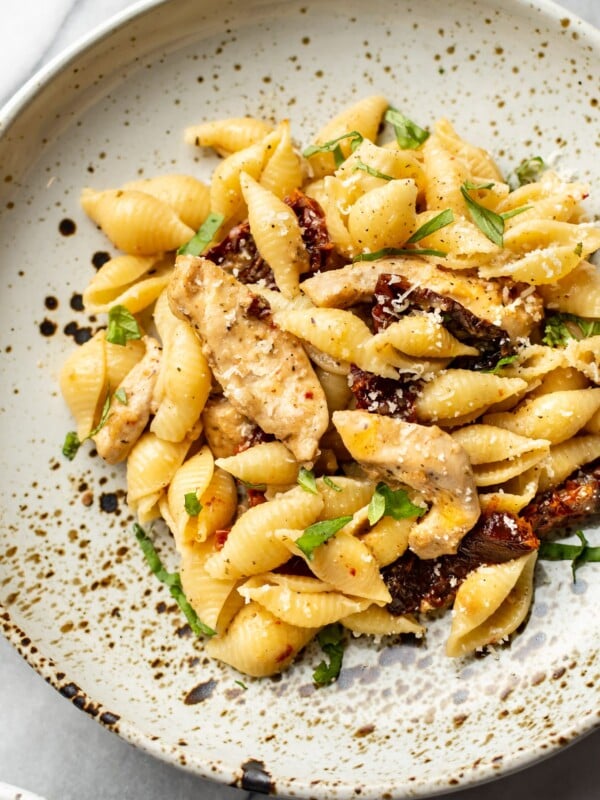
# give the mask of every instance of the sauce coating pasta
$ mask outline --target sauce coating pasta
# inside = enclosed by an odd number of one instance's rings
[[[552,527],[547,509],[560,502],[561,523],[586,514],[586,504],[564,501],[564,486],[598,490],[594,469],[600,456],[600,273],[589,259],[600,246],[600,231],[586,221],[582,203],[590,189],[546,169],[528,183],[510,184],[489,152],[464,140],[445,118],[422,130],[378,95],[360,100],[324,125],[301,154],[288,124],[243,117],[201,122],[184,132],[189,146],[212,146],[222,158],[209,183],[187,175],[156,176],[115,187],[82,190],[83,209],[122,253],[103,266],[82,295],[89,313],[108,313],[108,326],[68,358],[60,375],[60,388],[77,424],[62,450],[70,458],[88,437],[107,461],[126,463],[128,502],[141,524],[161,518],[170,529],[180,558],[183,591],[211,639],[206,652],[246,674],[261,677],[289,668],[297,654],[328,625],[337,624],[358,636],[425,636],[428,612],[452,607],[446,653],[458,658],[509,638],[530,612],[539,544]]]

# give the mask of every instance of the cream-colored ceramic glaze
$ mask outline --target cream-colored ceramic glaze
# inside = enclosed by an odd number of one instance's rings
[[[305,142],[335,110],[365,94],[382,93],[423,126],[442,114],[450,117],[465,137],[492,150],[507,171],[526,155],[560,156],[558,166],[595,182],[596,211],[600,204],[598,82],[599,34],[545,2],[466,0],[442,3],[437,0],[289,0],[177,0],[143,5],[140,14],[99,35],[26,89],[6,112],[0,144],[1,368],[0,594],[4,631],[22,654],[70,700],[131,741],[203,775],[250,789],[308,797],[414,797],[485,779],[532,761],[598,724],[598,661],[600,584],[592,566],[582,568],[574,585],[566,563],[539,565],[535,603],[529,623],[510,645],[484,657],[454,661],[442,656],[449,619],[435,621],[424,643],[382,645],[359,639],[349,647],[338,683],[316,691],[310,677],[320,655],[312,648],[280,679],[237,682],[240,675],[204,657],[202,643],[191,638],[167,591],[149,575],[131,532],[131,518],[124,501],[124,470],[101,464],[85,447],[71,464],[60,455],[62,440],[71,423],[56,386],[58,368],[77,338],[100,325],[79,310],[79,294],[94,271],[92,255],[112,248],[78,208],[80,186],[111,187],[136,176],[174,170],[207,176],[215,161],[183,144],[183,126],[208,118],[246,114],[290,119]],[[62,220],[74,220],[77,232],[67,237],[58,231]]]

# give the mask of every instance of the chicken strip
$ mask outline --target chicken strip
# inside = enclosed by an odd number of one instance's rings
[[[105,423],[93,438],[99,455],[109,463],[114,464],[125,460],[133,446],[145,429],[152,411],[152,398],[160,367],[162,350],[156,339],[146,335],[143,339],[146,347],[145,355],[129,372],[118,387],[113,397],[109,413]],[[115,399],[115,395],[125,397],[126,403]]]
[[[336,270],[319,273],[301,283],[302,290],[317,306],[345,308],[370,300],[374,293],[379,276],[386,273],[400,275],[406,278],[411,284],[421,286],[452,299],[466,308],[476,316],[505,330],[513,340],[528,336],[534,326],[543,316],[543,304],[538,294],[529,287],[521,287],[511,282],[491,281],[446,270],[427,261],[415,258],[397,258],[390,257],[371,262],[357,262]]]
[[[225,395],[240,412],[254,421],[263,431],[273,434],[289,448],[300,463],[313,462],[318,454],[319,440],[328,427],[329,418],[325,395],[302,346],[297,338],[278,329],[265,311],[264,300],[259,303],[250,290],[215,264],[203,258],[180,256],[177,260],[174,274],[169,287],[169,299],[173,313],[192,324],[200,336],[206,358]]]
[[[364,467],[368,474],[387,482],[407,485],[420,492],[431,505],[426,515],[414,523],[409,533],[409,547],[418,557],[426,559],[455,553],[463,537],[476,523],[481,512],[472,469],[466,451],[446,433],[436,426],[424,426],[359,410],[334,412],[332,419],[352,457]]]

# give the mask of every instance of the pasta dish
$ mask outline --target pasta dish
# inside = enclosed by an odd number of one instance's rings
[[[82,190],[82,208],[121,253],[103,264],[82,294],[87,312],[107,315],[107,325],[70,355],[61,370],[60,387],[76,423],[62,450],[70,459],[88,438],[107,463],[126,463],[127,503],[137,517],[136,534],[151,568],[168,586],[211,656],[252,677],[281,673],[316,636],[328,658],[315,672],[315,683],[326,684],[338,675],[344,642],[353,635],[425,637],[428,615],[448,610],[447,655],[457,658],[508,640],[526,620],[532,601],[537,557],[571,559],[574,567],[600,557],[581,532],[578,545],[555,542],[555,531],[580,524],[600,509],[600,275],[589,259],[600,246],[600,232],[583,213],[588,186],[562,177],[534,155],[505,176],[487,151],[464,140],[444,118],[425,130],[379,96],[370,96],[339,112],[301,152],[293,140],[288,120],[276,124],[250,117],[205,122],[184,131],[189,147],[212,148],[222,157],[208,184],[191,175],[169,174],[128,182],[117,188]],[[180,561],[178,574],[165,571],[152,542],[151,524],[161,518],[170,529]]]

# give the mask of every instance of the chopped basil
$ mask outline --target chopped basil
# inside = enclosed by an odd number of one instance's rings
[[[182,587],[179,573],[169,573],[164,567],[153,543],[139,524],[135,523],[133,527],[136,538],[141,548],[152,573],[163,583],[168,587],[172,596],[185,616],[193,632],[197,635],[213,636],[216,632],[200,620],[184,594]]]
[[[248,688],[248,687],[245,683],[240,680],[235,680],[234,682],[244,690],[247,690]]]
[[[600,562],[600,546],[591,547],[588,541],[582,531],[577,531],[576,536],[580,539],[580,544],[576,545],[572,545],[555,542],[545,541],[541,542],[538,552],[539,558],[549,560],[568,560],[572,561],[572,568],[573,580],[576,581],[576,570],[582,565],[589,562]]]
[[[296,540],[296,544],[310,561],[313,557],[313,553],[316,548],[330,539],[352,520],[352,516],[350,515],[317,522],[306,528],[300,537]]]
[[[248,481],[242,481],[241,482],[246,489],[257,491],[265,491],[268,486],[265,484],[255,484]]]
[[[75,457],[82,443],[75,431],[71,431],[66,434],[62,449],[62,454],[69,460],[73,460]]]
[[[504,220],[506,220],[516,216],[534,207],[530,205],[526,205],[514,209],[510,211],[504,212],[500,215]]]
[[[470,190],[489,190],[493,188],[496,183],[492,182],[485,184],[476,184],[468,180],[463,183],[465,189]]]
[[[336,168],[340,166],[345,158],[339,142],[349,139],[352,152],[360,145],[364,138],[361,133],[355,130],[321,144],[310,145],[303,151],[303,155],[306,159],[318,153],[325,153],[329,152],[333,153]]]
[[[80,447],[83,443],[97,434],[106,423],[109,415],[112,399],[110,391],[108,391],[102,407],[100,419],[98,423],[83,439],[79,439],[77,432],[73,431],[68,432],[65,437],[62,448],[63,455],[69,460],[74,459]]]
[[[201,255],[212,241],[224,221],[224,217],[221,213],[210,212],[194,236],[177,250],[177,254],[197,256]]]
[[[582,255],[583,250],[583,246],[582,242],[578,242],[574,251],[574,254],[579,257],[583,256]]]
[[[106,342],[123,346],[130,340],[140,339],[142,334],[136,319],[126,307],[122,305],[115,305],[108,311],[108,327],[106,335]]]
[[[353,263],[361,261],[374,261],[387,256],[401,256],[408,255],[412,256],[419,255],[427,255],[442,258],[446,256],[447,252],[431,249],[404,249],[388,247],[371,253],[363,253],[356,256],[352,259]]]
[[[446,209],[425,223],[417,229],[405,243],[410,244],[415,243],[428,236],[440,229],[446,226],[454,221],[454,215],[451,209]]]
[[[326,686],[333,682],[340,674],[343,658],[345,642],[342,625],[338,623],[333,623],[323,628],[317,636],[317,640],[329,660],[329,664],[325,660],[321,661],[313,673],[313,681],[318,686]]]
[[[197,516],[201,511],[203,506],[198,499],[197,495],[195,491],[184,494],[184,506],[186,513],[190,516]]]
[[[430,136],[429,132],[423,129],[405,116],[395,108],[390,107],[386,112],[384,119],[391,124],[394,128],[396,139],[398,144],[401,149],[417,149]]]
[[[123,388],[119,388],[114,393],[113,397],[117,399],[121,404],[126,405],[128,404],[128,400],[126,392]]]
[[[504,220],[502,216],[491,210],[486,208],[478,203],[469,195],[467,183],[461,186],[461,192],[473,221],[489,240],[500,247],[503,247]]]
[[[515,170],[514,173],[520,187],[521,186],[537,181],[540,178],[542,173],[547,169],[547,166],[540,156],[524,159]]]
[[[500,358],[493,368],[481,371],[484,372],[493,374],[497,374],[502,368],[511,364],[518,358],[518,354],[513,354]]]
[[[566,345],[570,339],[574,339],[578,340],[593,336],[600,335],[600,320],[588,320],[573,314],[567,313],[557,313],[546,319],[544,333],[542,340],[544,344],[555,347],[562,347]]]
[[[358,160],[356,166],[354,167],[354,171],[359,170],[365,171],[370,175],[374,177],[382,179],[386,181],[394,180],[393,176],[388,175],[383,173],[360,160]]]
[[[314,494],[318,494],[315,476],[313,472],[301,466],[297,479],[298,484],[306,491]]]
[[[426,513],[427,509],[416,505],[411,502],[406,491],[402,489],[397,490],[393,490],[386,484],[380,481],[377,485],[368,507],[368,518],[369,522],[372,526],[384,516],[390,516],[396,520],[400,520],[415,517],[419,517]]]
[[[323,482],[329,487],[334,490],[334,491],[339,492],[343,491],[343,487],[342,487],[334,482],[329,476],[324,476],[323,478]]]

